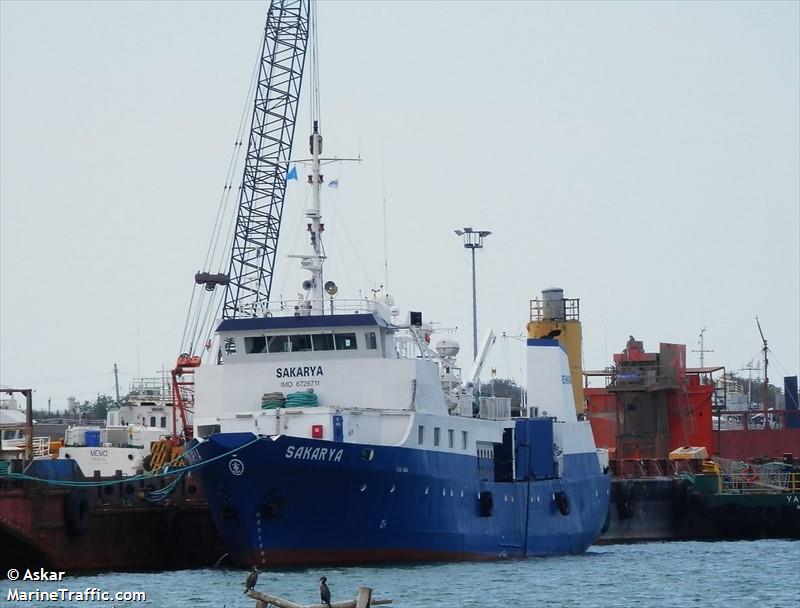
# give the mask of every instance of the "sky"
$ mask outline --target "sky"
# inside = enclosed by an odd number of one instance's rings
[[[326,180],[339,179],[339,188],[323,191],[327,277],[336,280],[343,298],[358,297],[383,284],[402,310],[419,310],[440,328],[455,328],[465,369],[472,359],[470,256],[453,230],[467,226],[492,231],[477,259],[479,335],[489,326],[498,334],[521,335],[528,319],[530,300],[554,285],[580,301],[586,369],[604,368],[632,334],[653,352],[661,341],[683,343],[695,351],[704,327],[705,363],[739,371],[761,355],[756,315],[771,349],[769,375],[775,385],[800,369],[800,5],[796,2],[631,3],[577,2],[323,2],[319,4],[320,95],[325,154],[363,159],[326,167]],[[157,375],[175,364],[196,273],[203,266],[242,111],[249,113],[247,87],[258,55],[267,5],[262,2],[2,2],[0,6],[0,386],[34,389],[34,407],[63,408],[69,395],[85,401],[114,391],[113,364],[118,364],[122,394],[133,377]],[[273,295],[294,298],[304,277],[285,256],[303,251],[302,213],[307,194],[302,180],[288,183]],[[487,361],[500,377],[520,378],[522,342],[500,338]],[[305,155],[310,124],[307,79],[295,138],[295,158]],[[689,365],[700,365],[699,353],[689,352]]]

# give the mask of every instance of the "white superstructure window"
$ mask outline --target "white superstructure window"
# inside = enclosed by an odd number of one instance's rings
[[[468,446],[468,432],[466,431],[462,431],[462,449],[466,450]]]
[[[336,350],[350,350],[357,349],[356,337],[355,333],[338,333],[334,335],[335,340]]]
[[[452,429],[448,429],[448,445],[450,448],[454,448],[454,430]]]
[[[261,353],[266,352],[266,336],[253,336],[244,338],[245,350],[246,354]]]
[[[418,429],[418,444],[422,445],[424,442],[424,426],[419,424]]]
[[[440,442],[440,433],[441,429],[438,427],[434,427],[434,446],[439,446]]]
[[[315,351],[325,351],[334,350],[334,345],[333,334],[314,334],[312,337],[313,343],[313,347]]]
[[[375,332],[368,332],[365,334],[366,344],[366,349],[377,349],[377,340]]]
[[[289,351],[289,340],[288,336],[284,335],[277,336],[270,336],[267,338],[268,352],[273,353],[280,353]]]
[[[312,341],[310,335],[302,334],[304,335],[294,335],[290,336],[291,350],[293,352],[303,352],[312,350]]]

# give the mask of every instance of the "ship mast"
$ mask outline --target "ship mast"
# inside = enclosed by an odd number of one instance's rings
[[[763,345],[762,349],[764,361],[764,376],[763,399],[763,409],[767,410],[769,406],[769,382],[767,370],[768,366],[768,347],[766,338],[764,336],[758,317],[756,317],[757,325],[762,341]]]

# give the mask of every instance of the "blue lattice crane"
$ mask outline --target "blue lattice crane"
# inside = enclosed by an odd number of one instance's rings
[[[225,288],[222,318],[232,318],[256,315],[269,301],[274,271],[291,152],[309,35],[312,0],[272,0],[268,11],[257,78],[242,180],[238,195],[238,204],[228,273],[197,272],[195,282],[211,292],[218,286]],[[200,365],[201,357],[196,354],[197,332],[186,343],[186,330],[181,354],[173,371],[173,398],[181,417],[186,434],[191,433],[186,414],[193,410],[193,371]],[[191,310],[186,324],[202,325],[200,312],[193,317]]]

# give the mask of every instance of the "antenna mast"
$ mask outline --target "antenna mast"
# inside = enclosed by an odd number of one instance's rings
[[[763,400],[763,409],[766,410],[769,406],[769,382],[767,370],[768,366],[768,347],[766,338],[764,336],[758,317],[756,316],[757,325],[762,340],[763,346],[762,348],[764,364],[764,377]]]
[[[704,332],[708,329],[704,327],[701,330],[699,336],[699,341],[698,343],[700,347],[699,349],[694,349],[690,352],[700,352],[700,367],[703,368],[704,366],[704,354],[707,353],[714,352],[713,349],[704,349]]]

